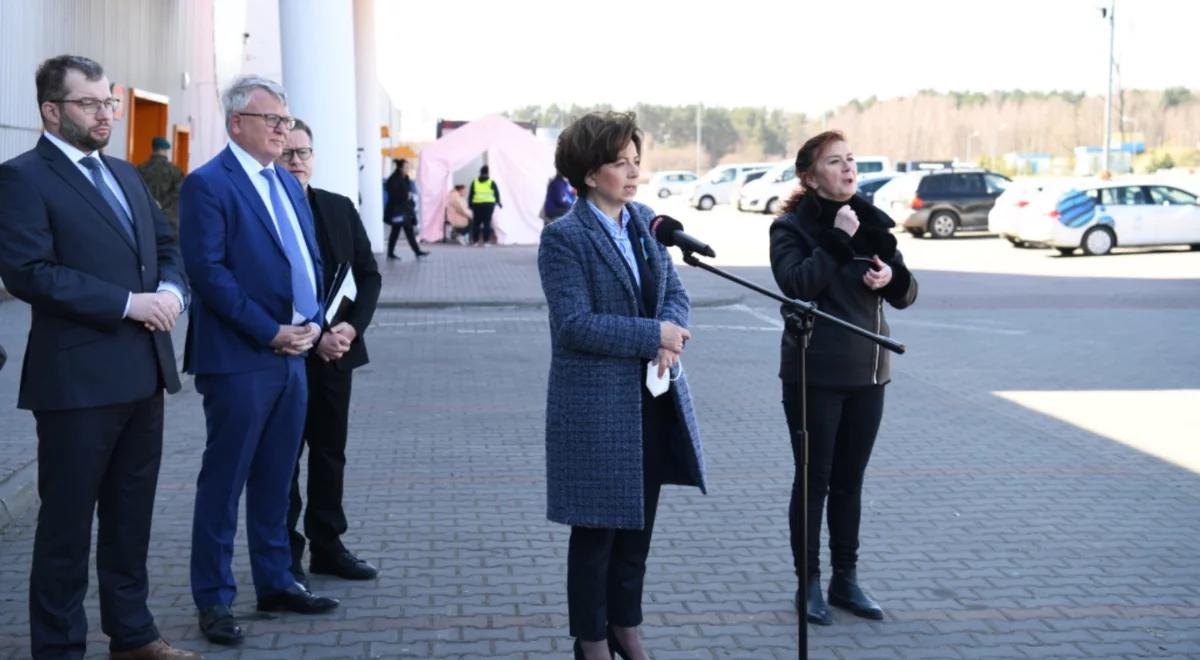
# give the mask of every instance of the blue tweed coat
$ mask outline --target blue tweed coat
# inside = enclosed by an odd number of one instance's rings
[[[660,340],[659,319],[687,327],[690,302],[665,247],[653,240],[646,240],[647,261],[655,276],[658,320],[639,316],[634,282],[623,259],[582,197],[569,212],[543,229],[538,256],[540,278],[549,309],[552,352],[546,416],[548,519],[559,523],[596,528],[642,529],[644,525],[641,389],[645,380],[644,360],[656,358]],[[681,459],[692,466],[666,476],[666,483],[705,487],[703,453],[686,377],[681,375],[664,396],[672,396],[681,423],[676,425],[678,437],[670,439]],[[650,236],[647,226],[654,213],[648,206],[632,202],[627,208],[646,238]]]

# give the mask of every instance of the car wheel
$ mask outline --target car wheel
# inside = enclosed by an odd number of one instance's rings
[[[1196,244],[1192,244],[1189,246],[1191,251],[1200,251],[1200,243]]]
[[[1065,257],[1073,255],[1075,251],[1075,248],[1056,248],[1060,255]]]
[[[771,198],[766,204],[764,208],[765,212],[770,215],[778,215],[781,205],[779,198]]]
[[[934,214],[928,221],[928,229],[932,236],[940,239],[952,237],[956,231],[958,222],[956,217],[953,213],[946,211],[941,211]]]
[[[658,197],[662,199],[668,198],[671,194],[669,189],[664,188],[658,191]]]
[[[1093,227],[1084,234],[1081,245],[1086,254],[1095,256],[1108,254],[1117,242],[1112,230],[1106,227]]]
[[[698,205],[699,210],[711,210],[715,204],[715,200],[712,196],[705,195],[699,200]]]
[[[922,238],[925,232],[919,228],[906,228],[906,231],[915,238]]]

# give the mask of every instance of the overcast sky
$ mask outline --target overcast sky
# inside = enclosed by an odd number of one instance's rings
[[[387,92],[405,116],[406,139],[430,139],[436,118],[468,119],[529,104],[610,102],[620,108],[637,103],[769,106],[818,114],[854,98],[903,96],[921,89],[986,91],[998,89],[1105,91],[1108,31],[1097,7],[1109,4],[1100,0],[874,0],[687,2],[676,0],[610,0],[598,2],[539,0],[470,0],[454,3],[377,0],[379,74]],[[1200,70],[1193,46],[1200,26],[1200,3],[1193,0],[1118,0],[1116,51],[1122,82],[1126,88],[1200,87]]]

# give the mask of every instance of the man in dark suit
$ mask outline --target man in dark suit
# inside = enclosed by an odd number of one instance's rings
[[[164,217],[132,165],[103,155],[119,99],[111,96],[109,82],[98,62],[78,56],[59,56],[43,62],[36,74],[37,95],[44,131],[34,149],[0,165],[0,272],[10,293],[32,305],[31,324],[17,405],[33,411],[37,424],[39,509],[30,580],[30,626],[32,655],[36,658],[83,658],[88,625],[82,602],[87,592],[93,511],[98,514],[97,568],[102,628],[109,635],[112,658],[199,658],[162,641],[147,605],[146,561],[163,436],[164,392],[180,390],[170,332],[187,301],[188,286],[180,266],[176,243]]]
[[[304,437],[309,449],[307,503],[304,519],[304,536],[296,530],[302,505],[298,461],[294,472],[288,517],[292,554],[292,572],[301,583],[308,583],[301,562],[307,536],[310,549],[310,569],[313,573],[334,575],[348,580],[369,580],[377,576],[377,569],[345,548],[340,538],[348,528],[343,505],[345,456],[353,369],[369,362],[363,335],[372,318],[381,289],[381,278],[368,236],[351,199],[309,185],[316,163],[310,126],[298,119],[277,164],[291,172],[306,191],[316,224],[316,234],[324,268],[322,291],[331,291],[340,268],[348,267],[357,291],[353,304],[324,331],[307,361],[309,396]]]
[[[238,644],[244,635],[230,609],[237,590],[231,566],[241,491],[246,490],[246,524],[253,578],[259,611],[325,612],[339,605],[336,599],[315,596],[293,578],[286,521],[289,491],[304,424],[307,388],[304,358],[319,336],[323,315],[319,294],[322,268],[309,207],[294,177],[273,163],[281,153],[294,120],[287,116],[286,94],[278,83],[256,76],[242,76],[222,96],[230,142],[225,149],[186,178],[180,196],[180,231],[184,262],[194,291],[184,364],[203,397],[207,428],[207,442],[198,479],[192,534],[191,581],[202,633],[213,643]]]

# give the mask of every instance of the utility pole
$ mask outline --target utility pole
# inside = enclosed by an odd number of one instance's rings
[[[1108,79],[1104,121],[1103,169],[1111,174],[1111,121],[1114,61],[1115,15],[1115,0],[1110,0],[1108,8],[1101,8],[1101,15],[1109,21]]]
[[[697,104],[696,123],[696,135],[695,158],[695,171],[697,175],[702,174],[701,165],[702,135],[702,117],[703,107],[702,102]]]

